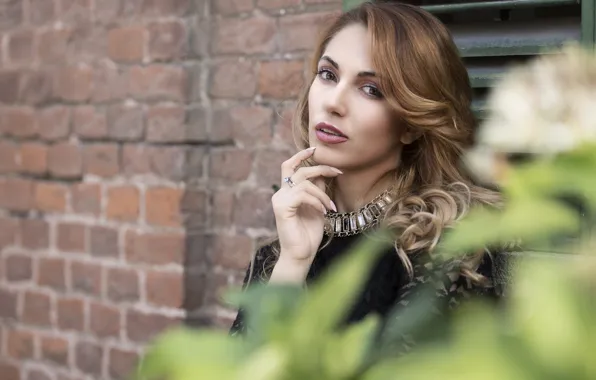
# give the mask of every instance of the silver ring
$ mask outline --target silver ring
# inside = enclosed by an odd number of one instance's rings
[[[291,187],[294,187],[295,185],[296,184],[292,181],[291,177],[286,177],[282,180],[286,183]]]

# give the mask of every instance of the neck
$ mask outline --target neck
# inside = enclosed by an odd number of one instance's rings
[[[380,194],[392,186],[394,182],[394,170],[385,170],[381,172],[376,172],[370,171],[365,172],[344,170],[342,175],[336,178],[333,198],[339,213],[354,211],[364,206]]]

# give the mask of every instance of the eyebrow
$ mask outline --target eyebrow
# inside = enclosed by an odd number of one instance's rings
[[[325,55],[321,57],[321,60],[324,60],[330,63],[335,69],[339,70],[339,64],[330,57],[326,55]],[[373,71],[362,71],[357,74],[358,77],[375,77],[378,75]]]

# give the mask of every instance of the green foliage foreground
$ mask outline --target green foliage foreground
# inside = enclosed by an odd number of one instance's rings
[[[594,250],[596,243],[594,218],[596,207],[596,117],[584,118],[581,125],[562,122],[554,117],[543,119],[542,133],[547,133],[551,123],[585,131],[580,143],[563,149],[548,149],[548,155],[534,149],[523,163],[513,164],[506,160],[504,174],[497,178],[506,200],[506,207],[498,212],[482,209],[474,210],[455,228],[446,235],[441,252],[452,255],[488,245],[519,240],[525,245],[551,251],[567,251],[575,254],[556,258],[543,254],[520,255],[504,305],[498,308],[480,301],[463,305],[452,319],[437,320],[432,318],[432,297],[422,297],[409,307],[390,318],[379,339],[374,339],[381,323],[375,315],[362,322],[344,329],[335,329],[370,270],[373,262],[383,245],[384,238],[363,242],[350,255],[335,266],[326,277],[308,289],[288,286],[262,286],[237,294],[233,301],[247,306],[250,330],[246,339],[229,337],[225,331],[193,330],[180,327],[165,333],[150,347],[136,374],[139,379],[195,380],[200,379],[234,380],[353,379],[373,380],[406,379],[523,379],[596,379],[596,270]],[[414,350],[405,354],[398,343],[403,335],[424,332],[425,338]],[[594,97],[596,80],[585,82],[584,95]],[[596,74],[596,59],[592,57],[581,64]],[[566,70],[565,62],[554,63],[553,77]],[[510,153],[491,145],[489,138],[484,144],[494,153]],[[569,202],[570,196],[582,205],[581,213]],[[505,82],[497,92],[518,91],[507,87]],[[542,96],[544,89],[537,88],[530,96]],[[571,233],[573,240],[553,239]],[[516,142],[528,134],[519,129]],[[567,55],[572,58],[584,53],[572,52]],[[533,92],[529,82],[523,90]],[[493,108],[498,120],[498,105]]]

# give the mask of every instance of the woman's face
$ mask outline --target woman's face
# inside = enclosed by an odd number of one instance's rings
[[[309,144],[317,148],[314,158],[317,163],[334,166],[344,171],[374,168],[383,168],[390,170],[397,166],[401,149],[402,129],[379,88],[380,80],[372,66],[370,37],[366,28],[358,23],[343,28],[329,43],[318,64],[318,73],[311,86],[308,99],[309,125]]]

